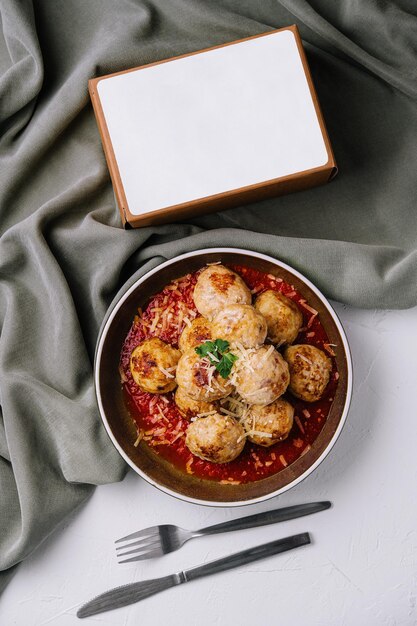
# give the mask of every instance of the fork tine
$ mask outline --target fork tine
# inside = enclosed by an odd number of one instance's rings
[[[118,551],[126,549],[130,547],[144,545],[148,545],[146,544],[151,543],[154,541],[160,541],[159,534],[155,534],[154,536],[149,536],[129,543],[125,543],[118,546],[116,546],[116,551]]]
[[[158,531],[157,527],[153,526],[133,533],[123,537],[116,540],[115,539],[115,543],[119,543],[126,540],[150,536],[156,533],[158,533]]]
[[[140,554],[139,556],[131,557],[131,558],[120,561],[119,562],[120,564],[123,563],[133,562],[143,560],[150,558],[158,557],[163,555],[163,553],[161,549],[157,549],[159,550],[155,550],[148,552],[143,553],[145,554]]]
[[[154,541],[135,548],[133,550],[129,550],[124,552],[120,552],[117,554],[117,558],[130,554],[132,554],[142,552],[146,550],[147,551],[158,548],[159,547],[162,551],[162,547],[159,541]]]

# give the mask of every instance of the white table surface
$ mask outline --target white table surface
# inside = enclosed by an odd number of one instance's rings
[[[314,544],[266,560],[166,591],[135,605],[89,618],[84,622],[93,624],[134,626],[223,626],[283,625],[288,626],[388,626],[417,624],[417,321],[417,309],[406,311],[362,311],[335,304],[345,327],[353,354],[355,376],[353,401],[346,425],[334,448],[318,469],[298,486],[281,496],[257,505],[227,510],[187,504],[157,491],[131,472],[122,483],[100,487],[86,505],[23,564],[5,591],[0,602],[0,625],[5,626],[65,626],[80,623],[75,614],[80,604],[95,595],[114,586],[167,574],[267,541],[304,531],[311,531]],[[116,561],[113,546],[115,538],[145,526],[166,522],[194,528],[281,506],[328,498],[335,504],[329,511],[272,526],[193,540],[178,551],[157,560],[121,566]]]

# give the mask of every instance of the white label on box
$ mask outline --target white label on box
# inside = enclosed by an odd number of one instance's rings
[[[294,35],[290,30],[276,33],[101,80],[97,87],[130,212],[137,215],[255,184],[325,165],[329,159]]]

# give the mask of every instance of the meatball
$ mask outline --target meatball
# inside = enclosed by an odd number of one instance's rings
[[[244,304],[251,304],[251,294],[249,289],[241,277],[222,265],[212,265],[203,270],[199,276],[194,289],[194,302],[198,311],[208,319],[212,319],[215,314],[226,305],[235,303]]]
[[[245,443],[245,431],[241,424],[231,417],[216,413],[204,418],[200,418],[190,424],[187,430],[186,441],[186,445],[192,453],[202,459],[215,463],[226,463],[235,459],[243,450]]]
[[[198,317],[192,321],[190,326],[186,326],[181,335],[179,341],[179,347],[182,352],[184,352],[189,349],[196,347],[208,340],[213,340],[212,325],[205,317]]]
[[[157,338],[152,338],[146,340],[134,349],[131,354],[130,361],[130,369],[134,382],[144,391],[151,393],[165,393],[173,390],[177,385],[175,377],[175,369],[181,353],[170,345]]]
[[[176,374],[178,386],[182,387],[184,392],[195,400],[209,402],[223,398],[230,394],[232,390],[230,379],[223,379],[215,368],[215,366],[210,364],[208,358],[198,356],[194,349],[185,352],[181,357],[178,363]]]
[[[174,397],[175,402],[180,412],[185,418],[189,419],[194,416],[201,413],[203,414],[216,410],[216,405],[212,403],[201,401],[196,400],[192,398],[186,393],[182,387],[177,387]]]
[[[236,390],[245,401],[250,404],[265,405],[272,403],[286,391],[290,379],[288,366],[286,362],[273,346],[263,346],[257,349],[248,350],[245,356],[241,354],[235,364],[236,372],[234,379]]]
[[[303,317],[301,312],[295,302],[278,292],[271,290],[267,290],[258,296],[255,302],[255,308],[263,315],[266,320],[268,329],[268,337],[273,344],[281,345],[285,343],[290,344],[294,342],[303,323]]]
[[[226,306],[215,316],[213,324],[214,333],[215,337],[226,339],[231,343],[236,342],[240,343],[246,348],[251,348],[258,347],[264,343],[267,332],[267,325],[265,320],[262,315],[255,310],[252,306],[245,304],[231,304]]]
[[[293,424],[294,409],[289,402],[280,398],[267,406],[253,405],[250,409],[248,417],[245,421],[245,427],[248,432],[253,431],[257,432],[248,435],[248,439],[255,444],[268,447],[287,438]],[[264,437],[257,433],[265,433]]]
[[[323,351],[314,346],[304,344],[287,346],[284,356],[289,365],[290,377],[289,389],[294,396],[308,402],[314,402],[320,399],[329,381],[330,373],[332,369],[332,362]]]

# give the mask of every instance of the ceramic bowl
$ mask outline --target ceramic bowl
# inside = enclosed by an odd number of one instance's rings
[[[248,250],[231,248],[212,248],[184,254],[161,264],[137,280],[118,300],[110,311],[102,328],[97,345],[95,363],[95,383],[96,395],[101,418],[111,440],[125,461],[145,480],[166,493],[189,502],[213,506],[238,506],[262,501],[281,494],[296,485],[314,471],[332,449],[346,420],[352,392],[352,365],[348,343],[342,326],[332,307],[320,291],[304,276],[286,264],[274,258]],[[331,344],[338,345],[336,360],[339,376],[339,380],[332,405],[323,428],[308,452],[279,472],[267,478],[244,484],[226,485],[210,480],[205,480],[183,472],[156,454],[154,450],[143,441],[135,448],[136,429],[125,406],[119,371],[119,360],[122,346],[138,307],[144,307],[152,296],[163,289],[173,279],[197,270],[206,264],[220,261],[225,264],[244,265],[282,278],[295,287],[318,313]]]

